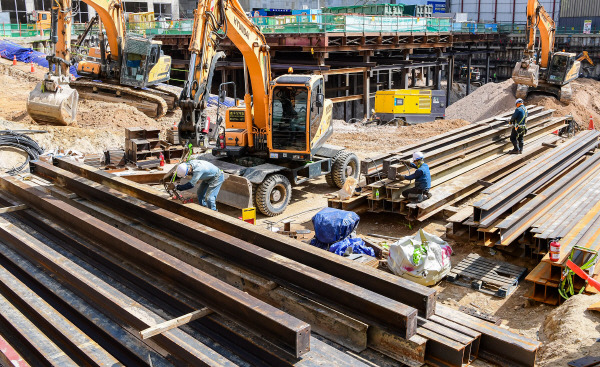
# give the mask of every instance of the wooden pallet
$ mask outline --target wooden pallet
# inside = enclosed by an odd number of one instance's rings
[[[516,288],[518,284],[525,276],[527,269],[522,267],[503,262],[493,260],[482,257],[476,254],[470,254],[452,269],[446,279],[447,280],[461,286],[470,287],[485,293],[504,298],[511,294]]]

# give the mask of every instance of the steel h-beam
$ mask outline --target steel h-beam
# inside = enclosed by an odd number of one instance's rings
[[[454,71],[454,56],[450,56],[449,59],[448,65],[448,69],[446,74],[447,80],[447,88],[446,103],[447,107],[450,103],[450,98],[452,90],[453,79]]]
[[[486,54],[486,75],[485,84],[489,83],[490,81],[490,53]]]
[[[222,232],[241,240],[254,244],[263,249],[268,250],[329,274],[341,279],[418,309],[421,316],[428,317],[433,313],[435,306],[435,291],[429,288],[390,274],[365,267],[357,268],[352,261],[325,251],[317,251],[311,246],[285,236],[277,235],[272,232],[196,205],[183,205],[167,198],[159,196],[159,192],[145,185],[141,185],[92,167],[65,160],[56,159],[58,166],[68,171],[76,173],[79,179],[83,177],[120,191],[128,195],[189,219],[213,229],[211,232]]]

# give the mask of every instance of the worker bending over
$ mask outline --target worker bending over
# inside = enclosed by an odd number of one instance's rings
[[[193,159],[186,163],[181,163],[177,168],[176,173],[177,177],[183,179],[189,175],[193,176],[187,184],[180,184],[175,187],[179,191],[188,190],[192,188],[200,181],[202,181],[198,188],[197,193],[199,204],[216,211],[216,199],[220,189],[224,181],[224,176],[223,171],[210,162],[199,159]]]
[[[511,134],[510,139],[514,147],[510,154],[522,154],[524,142],[524,137],[527,131],[526,125],[526,121],[528,114],[526,107],[524,105],[523,100],[519,98],[516,101],[516,108],[510,120],[509,125],[511,128]]]
[[[414,173],[409,175],[401,175],[399,179],[411,180],[415,179],[415,187],[402,191],[402,195],[406,198],[413,199],[417,202],[421,202],[431,197],[429,190],[431,187],[431,177],[428,165],[424,161],[424,154],[421,152],[414,152],[412,161],[404,161],[404,163],[416,169]]]

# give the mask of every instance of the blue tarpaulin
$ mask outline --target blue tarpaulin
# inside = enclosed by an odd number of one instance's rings
[[[17,61],[28,63],[32,62],[40,66],[48,68],[48,62],[46,59],[46,54],[38,51],[36,51],[31,48],[27,48],[13,42],[4,40],[0,40],[0,56],[7,59],[12,60],[16,56]],[[70,72],[74,77],[79,77],[76,71],[78,66],[74,65],[70,67]]]
[[[312,219],[316,236],[311,241],[311,245],[328,250],[339,255],[343,255],[347,253],[368,254],[366,255],[375,256],[374,250],[364,244],[362,239],[353,237],[352,235],[360,220],[359,216],[353,212],[330,208],[325,208],[318,212]],[[350,246],[351,251],[347,251]]]

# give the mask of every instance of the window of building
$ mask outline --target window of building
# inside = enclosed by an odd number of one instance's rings
[[[160,17],[161,20],[164,20],[166,18],[173,19],[172,16],[171,4],[165,4],[155,3],[153,4],[154,8],[154,13],[156,18]]]

